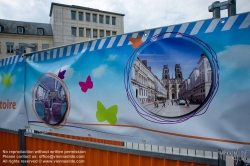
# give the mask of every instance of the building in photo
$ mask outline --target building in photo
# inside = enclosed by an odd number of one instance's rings
[[[160,100],[166,100],[167,96],[167,91],[162,83],[152,71],[150,66],[147,66],[147,60],[142,60],[142,61],[138,58],[137,58],[132,69],[132,79],[131,79],[133,90],[137,99],[143,104],[147,103],[151,103],[155,100],[157,99]]]
[[[27,22],[11,20],[6,20],[0,19],[0,58],[7,57],[16,54],[22,53],[26,53],[43,50],[48,48],[61,46],[95,39],[96,38],[101,38],[120,34],[124,33],[124,14],[117,13],[79,6],[62,4],[52,2],[51,4],[49,16],[50,16],[50,20],[49,24],[32,22]]]
[[[180,89],[182,85],[183,79],[182,70],[180,64],[176,64],[175,67],[175,77],[170,77],[170,73],[168,65],[164,65],[163,67],[162,80],[164,87],[168,90],[167,99],[179,99],[180,97]]]
[[[154,114],[158,115],[162,117],[176,117],[184,115],[189,113],[193,111],[199,107],[199,104],[195,103],[190,103],[189,105],[185,105],[185,101],[181,97],[181,89],[184,82],[182,70],[180,64],[175,64],[175,77],[170,77],[170,73],[168,65],[163,65],[163,74],[162,72],[163,79],[161,80],[157,77],[154,69],[147,65],[148,60],[140,60],[140,58],[137,58],[132,69],[132,76],[131,81],[134,94],[136,98],[142,105],[146,110]]]
[[[202,54],[198,62],[198,67],[194,68],[190,74],[188,79],[186,79],[183,81],[183,85],[181,88],[180,93],[180,97],[185,99],[188,98],[191,102],[196,103],[202,103],[206,98],[209,93],[212,82],[212,73],[210,63],[205,54]]]

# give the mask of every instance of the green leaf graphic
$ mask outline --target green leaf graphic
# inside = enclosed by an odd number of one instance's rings
[[[116,105],[114,105],[110,107],[107,110],[105,107],[100,101],[97,101],[97,108],[96,117],[99,122],[103,122],[107,120],[109,124],[115,124],[117,122],[117,118],[116,114],[118,113],[118,106]]]

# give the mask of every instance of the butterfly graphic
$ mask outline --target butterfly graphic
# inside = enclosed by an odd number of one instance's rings
[[[3,86],[7,86],[7,88],[10,84],[10,80],[11,74],[7,75],[4,71],[4,74],[2,80],[2,84]]]
[[[92,89],[93,87],[93,83],[90,76],[88,76],[86,80],[86,82],[79,82],[79,86],[80,86],[82,91],[85,92],[89,89]]]
[[[139,33],[137,38],[130,37],[129,39],[132,44],[133,49],[134,48],[138,48],[142,43],[142,41],[140,36]]]
[[[66,72],[66,70],[61,71],[61,68],[58,74],[58,76],[60,79],[64,79],[65,77],[64,76]]]
[[[107,120],[109,124],[110,124],[114,125],[117,121],[117,116],[116,116],[118,112],[118,106],[116,105],[114,105],[110,107],[107,110],[105,107],[101,102],[102,101],[97,101],[97,108],[96,117],[99,122],[103,122]]]

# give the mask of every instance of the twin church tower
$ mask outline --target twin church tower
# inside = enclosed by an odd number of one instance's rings
[[[167,90],[168,94],[167,95],[167,99],[179,99],[180,95],[180,90],[182,85],[183,79],[182,70],[180,64],[176,64],[175,67],[175,76],[173,79],[173,75],[171,78],[169,73],[169,69],[168,65],[164,65],[163,68],[162,77],[162,81],[164,85],[164,86]]]

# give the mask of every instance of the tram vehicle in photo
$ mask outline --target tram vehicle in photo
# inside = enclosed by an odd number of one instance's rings
[[[63,85],[60,80],[51,76],[47,76],[47,77],[42,78],[36,89],[35,104],[35,109],[39,117],[46,123],[51,125],[55,125],[60,123],[63,120],[67,110],[68,106],[65,89],[64,89]]]

